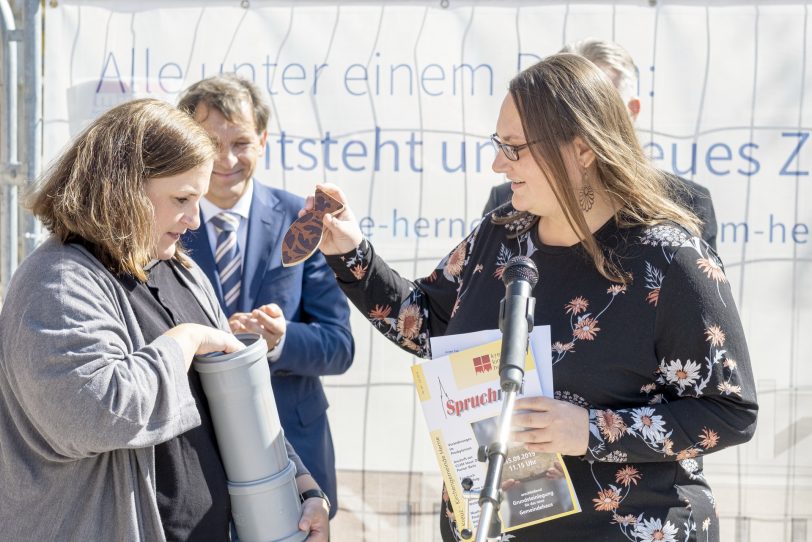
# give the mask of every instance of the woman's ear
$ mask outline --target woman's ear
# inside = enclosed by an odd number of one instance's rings
[[[596,156],[590,147],[584,142],[582,138],[576,136],[571,143],[574,155],[580,167],[587,169],[594,163]]]

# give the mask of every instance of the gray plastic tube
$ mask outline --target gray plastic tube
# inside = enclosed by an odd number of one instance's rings
[[[241,334],[236,337],[247,346],[244,350],[228,354],[218,353],[195,357],[193,366],[200,375],[202,386],[208,402],[221,456],[225,467],[232,504],[232,512],[241,542],[298,542],[305,539],[308,534],[298,530],[301,508],[295,480],[295,467],[289,460],[272,390],[267,358],[267,344],[257,334]]]
[[[228,480],[232,482],[253,482],[273,476],[287,467],[288,459],[271,385],[267,357],[267,344],[256,334],[243,334],[236,337],[247,346],[243,350],[229,354],[211,354],[194,358],[194,367],[200,375],[202,386],[208,401],[219,446]]]
[[[228,483],[228,490],[231,498],[232,512],[240,542],[299,542],[307,538],[307,533],[298,530],[298,522],[300,515],[300,508],[298,492],[295,482],[295,467],[290,461],[288,467],[280,473],[265,479],[249,483]]]

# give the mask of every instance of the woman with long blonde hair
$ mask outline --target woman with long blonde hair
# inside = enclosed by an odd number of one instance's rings
[[[508,259],[519,254],[533,259],[541,277],[535,289],[535,325],[550,325],[555,397],[519,399],[512,438],[533,451],[562,453],[583,512],[513,531],[502,539],[512,542],[594,540],[619,541],[684,540],[719,540],[717,506],[702,469],[702,455],[747,441],[754,433],[757,409],[754,386],[745,339],[726,276],[716,253],[697,237],[697,218],[673,201],[669,178],[651,166],[641,149],[622,100],[606,75],[587,59],[571,54],[556,54],[521,72],[511,81],[492,139],[498,151],[492,168],[511,180],[512,202],[495,210],[426,277],[410,283],[389,269],[363,237],[350,209],[324,218],[325,238],[321,246],[347,295],[379,331],[413,355],[431,357],[430,337],[498,328],[499,303],[505,292],[501,277]],[[446,499],[440,525],[444,541],[461,540]],[[346,204],[343,193],[332,185],[324,189]]]

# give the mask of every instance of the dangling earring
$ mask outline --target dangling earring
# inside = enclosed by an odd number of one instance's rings
[[[594,205],[595,193],[590,184],[586,167],[583,167],[582,172],[582,185],[578,192],[578,203],[580,208],[585,212],[589,212]]]

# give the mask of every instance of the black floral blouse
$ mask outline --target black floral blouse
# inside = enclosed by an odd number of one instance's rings
[[[486,220],[438,264],[433,274],[413,282],[403,279],[378,257],[366,240],[355,252],[327,258],[346,294],[378,330],[405,350],[422,357],[431,357],[429,337],[498,328],[498,305],[505,292],[501,279],[505,264],[515,255],[526,255],[534,260],[541,276],[533,294],[536,299],[535,324],[551,326],[555,397],[589,409],[589,449],[584,457],[564,457],[583,512],[502,535],[502,540],[548,542],[582,540],[683,542],[687,540],[720,540],[716,504],[703,471],[702,455],[750,440],[755,428],[757,405],[745,337],[724,270],[716,254],[702,241],[675,224],[619,229],[612,219],[595,234],[607,254],[632,278],[627,285],[612,283],[599,274],[579,246],[557,247],[541,244],[535,227],[513,239],[507,237],[516,224],[498,225]],[[443,541],[460,540],[446,503],[441,520]],[[493,212],[503,215],[516,212],[508,205]]]

